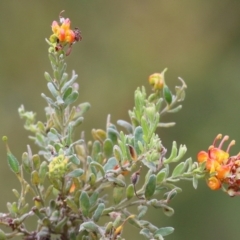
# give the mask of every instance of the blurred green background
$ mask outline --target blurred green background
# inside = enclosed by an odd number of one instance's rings
[[[58,19],[58,15],[61,10],[65,10],[64,16],[72,19],[72,27],[80,27],[84,41],[73,46],[73,51],[68,59],[68,71],[75,69],[79,75],[80,91],[79,102],[89,101],[93,108],[86,114],[85,121],[78,133],[84,128],[88,137],[91,128],[104,128],[107,114],[111,112],[113,123],[118,119],[128,119],[127,111],[133,107],[133,92],[138,86],[145,85],[150,92],[147,80],[149,75],[155,72],[160,72],[167,66],[166,81],[172,87],[179,83],[177,77],[181,76],[188,85],[187,96],[182,109],[179,113],[165,117],[162,121],[176,121],[177,125],[170,129],[159,129],[159,134],[165,146],[169,148],[173,140],[188,146],[187,157],[195,158],[198,151],[207,149],[218,133],[226,134],[237,141],[237,145],[232,149],[231,154],[239,153],[240,143],[239,125],[240,115],[239,100],[240,80],[240,0],[227,0],[193,1],[189,0],[173,1],[160,0],[96,1],[0,1],[0,14],[0,109],[1,119],[0,136],[7,135],[12,152],[20,159],[28,144],[33,145],[23,127],[23,122],[19,118],[17,110],[22,103],[26,109],[36,111],[40,120],[44,120],[44,111],[45,101],[39,96],[43,92],[48,93],[43,73],[51,70],[47,55],[48,47],[44,39],[51,34],[51,22]],[[169,218],[153,208],[147,217],[159,226],[174,226],[175,233],[166,238],[170,240],[187,240],[238,239],[240,232],[239,222],[240,204],[239,198],[231,198],[220,191],[214,192],[208,189],[203,179],[195,191],[189,181],[180,185],[185,189],[172,201],[171,206],[175,208],[175,215]],[[0,187],[1,191],[0,212],[6,211],[6,201],[16,201],[11,189],[20,187],[15,177],[8,169],[4,145],[0,144],[1,165],[0,172]],[[128,226],[124,231],[126,239],[144,239],[137,235],[137,230]]]

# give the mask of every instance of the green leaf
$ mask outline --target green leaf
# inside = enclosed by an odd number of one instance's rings
[[[133,133],[133,129],[132,125],[128,122],[123,120],[118,120],[117,123],[119,125],[126,129],[128,133]]]
[[[76,169],[66,175],[66,177],[70,177],[75,178],[80,177],[84,172],[84,170],[80,168]]]
[[[99,192],[98,191],[94,191],[91,195],[89,199],[90,201],[90,205],[93,206],[97,201],[99,197]]]
[[[115,157],[120,164],[121,164],[122,160],[122,152],[119,146],[117,145],[116,144],[113,148],[113,152]]]
[[[44,197],[44,199],[47,199],[53,191],[53,185],[49,185],[45,192]]]
[[[79,95],[78,91],[74,90],[69,96],[68,95],[64,101],[65,106],[67,106],[75,102],[77,99]]]
[[[84,230],[85,230],[89,232],[98,232],[98,227],[94,222],[91,221],[87,222],[81,223],[79,231],[80,232]]]
[[[58,96],[56,97],[57,103],[59,106],[63,106],[64,104],[64,102],[61,96]]]
[[[4,231],[0,229],[0,240],[6,240],[7,238],[4,232],[2,232]]]
[[[151,198],[153,195],[155,191],[156,187],[156,175],[152,174],[149,178],[147,184],[146,183],[145,193],[145,197],[147,200]]]
[[[91,155],[94,160],[94,161],[98,161],[98,153],[101,152],[101,143],[97,140],[95,140],[92,147],[92,151]]]
[[[134,111],[137,119],[139,122],[142,116],[143,110],[143,108],[145,103],[146,95],[145,89],[143,86],[142,91],[138,88],[135,92],[134,96],[135,106]]]
[[[181,110],[182,109],[182,105],[178,105],[178,106],[174,108],[167,111],[169,113],[175,113]]]
[[[147,239],[151,239],[152,238],[152,234],[149,229],[145,228],[143,228],[140,232],[140,234],[146,237]]]
[[[82,191],[79,199],[79,203],[81,211],[83,215],[83,216],[88,217],[90,206],[90,202],[89,197],[87,193],[88,192]]]
[[[133,184],[129,184],[126,190],[126,196],[129,201],[134,195],[134,188]]]
[[[63,100],[65,101],[68,96],[73,92],[73,87],[71,86],[69,87],[68,88],[65,92],[63,96]]]
[[[56,68],[53,73],[54,73],[54,77],[58,82],[60,79],[59,72]]]
[[[51,64],[56,66],[57,64],[56,60],[56,56],[52,53],[49,53],[48,56],[51,63]]]
[[[122,180],[120,178],[116,178],[111,176],[106,176],[107,180],[110,182],[112,182],[116,184],[117,186],[121,187],[125,187],[126,185],[126,183]]]
[[[48,165],[46,161],[43,161],[40,166],[39,170],[39,174],[40,182],[42,185],[46,177],[46,175],[48,171]]]
[[[174,169],[172,173],[172,176],[170,177],[174,178],[177,177],[183,173],[185,169],[185,164],[186,163],[182,162],[178,164]]]
[[[137,219],[141,219],[146,213],[148,209],[149,208],[145,205],[139,205],[138,208],[139,213],[138,214]]]
[[[92,135],[95,140],[99,140],[102,144],[106,138],[106,132],[104,130],[100,129],[92,129]]]
[[[159,228],[154,234],[154,235],[158,235],[159,234],[164,237],[165,236],[169,235],[169,234],[173,233],[174,229],[173,227],[162,227],[164,228]]]
[[[98,222],[99,218],[100,218],[105,208],[105,204],[104,203],[100,203],[94,213],[92,218],[94,222]]]
[[[94,161],[90,163],[90,165],[96,167],[97,170],[100,171],[101,175],[104,177],[105,176],[105,172],[102,166],[102,165],[97,162]]]
[[[116,186],[113,188],[113,195],[112,195],[114,203],[116,204],[120,203],[124,196],[124,187]]]
[[[27,152],[24,152],[22,155],[22,164],[25,171],[29,174],[31,173],[32,169],[30,163],[29,157]]]
[[[95,186],[94,185],[96,182],[96,175],[94,173],[90,173],[89,175],[88,182],[91,186]]]
[[[172,102],[172,94],[170,90],[166,84],[164,84],[163,91],[163,95],[164,99],[167,103],[168,104],[170,105]]]
[[[113,170],[116,165],[118,165],[118,163],[115,157],[110,157],[112,158],[109,158],[107,162],[104,166],[105,167],[103,167],[105,172],[107,172],[109,170]]]
[[[115,208],[113,207],[108,207],[110,208],[105,208],[103,212],[103,215],[106,215],[110,213],[111,212],[115,211]]]
[[[48,82],[47,85],[47,86],[49,90],[53,96],[53,97],[57,98],[57,97],[59,94],[55,86],[52,82]]]
[[[176,158],[173,159],[173,162],[177,162],[184,156],[187,151],[187,147],[184,145],[180,145],[179,148],[178,154]]]
[[[76,118],[83,115],[84,113],[88,111],[91,105],[87,102],[83,103],[82,103],[77,106],[76,111],[76,117],[75,115]]]
[[[58,108],[58,107],[51,98],[47,97],[43,92],[41,95],[47,102],[50,106],[54,108]]]
[[[118,136],[119,138],[119,133],[114,128],[110,127],[108,127],[107,130],[107,138],[111,139],[111,140],[114,145],[117,144]]]
[[[38,154],[36,154],[32,156],[32,160],[33,164],[35,170],[38,170],[40,166],[41,161],[40,158]]]
[[[15,156],[10,152],[7,153],[7,158],[8,164],[10,168],[14,173],[18,174],[20,171],[19,163]]]
[[[174,189],[170,191],[165,193],[164,196],[165,200],[166,198],[168,202],[174,198],[177,194],[177,190]]]
[[[53,82],[53,80],[49,73],[47,72],[45,72],[44,75],[45,79],[49,82]]]
[[[12,189],[12,191],[17,198],[19,199],[20,198],[20,194],[16,189]]]
[[[65,92],[70,86],[72,86],[76,79],[77,79],[78,75],[74,74],[76,73],[74,72],[73,71],[72,78],[64,84],[61,90],[62,93],[66,93]]]
[[[112,157],[113,151],[113,144],[111,140],[112,139],[107,138],[107,140],[106,138],[103,144],[103,152],[105,156],[107,159],[111,157]]]
[[[80,117],[78,118],[73,121],[71,121],[72,128],[73,127],[77,127],[78,126],[83,122],[84,118],[82,117]]]
[[[177,145],[176,141],[173,141],[171,153],[169,157],[169,158],[164,160],[164,164],[167,164],[171,162],[176,158],[178,149],[177,150]]]
[[[156,182],[157,184],[161,184],[166,177],[166,169],[164,168],[159,172],[158,173],[156,177]]]
[[[197,175],[194,175],[192,181],[193,179],[193,186],[196,190],[198,185],[198,180],[196,176]]]
[[[31,182],[33,185],[37,185],[40,184],[40,180],[38,172],[35,170],[33,172],[32,170],[31,177]]]
[[[56,225],[54,230],[55,230],[56,233],[61,233],[62,231],[62,230],[66,224],[68,220],[68,218],[69,217],[65,216],[59,221],[58,221]]]
[[[141,153],[141,150],[140,150],[138,142],[141,142],[144,146],[143,135],[143,131],[141,126],[139,126],[135,128],[134,133],[134,147],[138,155],[142,154]]]
[[[79,165],[80,163],[80,161],[76,154],[74,154],[69,157],[69,162],[71,162],[75,164],[75,165]]]

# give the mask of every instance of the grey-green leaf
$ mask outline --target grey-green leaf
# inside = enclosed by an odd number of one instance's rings
[[[174,169],[172,173],[172,176],[170,177],[174,178],[177,177],[183,173],[185,169],[185,164],[186,163],[182,162],[178,164]]]
[[[149,178],[147,184],[146,183],[145,193],[145,197],[146,199],[150,199],[153,195],[155,191],[156,187],[156,175],[152,174]]]
[[[78,91],[74,91],[68,96],[67,97],[64,101],[65,106],[69,105],[73,103],[77,100],[79,94]]]
[[[161,227],[163,228],[159,228],[154,234],[154,235],[158,235],[159,234],[164,237],[165,236],[169,235],[169,234],[173,233],[174,229],[173,227]]]
[[[90,202],[89,197],[87,193],[88,192],[82,191],[79,199],[80,208],[83,215],[83,216],[88,217],[90,206]]]
[[[85,230],[89,232],[94,232],[98,231],[98,227],[94,222],[90,221],[88,222],[81,223],[79,231],[80,232],[84,230]]]
[[[100,170],[101,175],[104,177],[105,176],[105,172],[102,166],[102,165],[97,162],[94,161],[90,163],[90,165],[95,167],[99,172]]]
[[[106,139],[105,140],[103,144],[103,152],[105,156],[107,159],[111,157],[113,153],[113,145],[112,141],[108,138]]]
[[[84,172],[84,170],[80,168],[79,168],[77,169],[76,169],[72,171],[65,176],[69,177],[80,177]]]
[[[138,155],[142,154],[141,153],[141,150],[140,150],[138,142],[141,142],[144,146],[143,135],[143,131],[141,126],[139,126],[135,128],[134,133],[134,147]]]
[[[105,208],[105,204],[104,203],[100,203],[94,213],[92,218],[94,222],[98,222],[99,218],[100,218]]]
[[[126,129],[128,133],[133,133],[133,129],[132,125],[128,122],[123,120],[118,120],[117,123],[119,125]]]

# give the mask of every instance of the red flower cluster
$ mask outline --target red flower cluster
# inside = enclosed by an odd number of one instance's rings
[[[197,156],[198,162],[203,163],[201,162],[206,162],[206,170],[208,174],[208,180],[207,185],[213,190],[217,190],[222,187],[225,191],[224,185],[227,186],[226,192],[231,196],[240,195],[240,153],[235,156],[229,156],[230,147],[236,143],[233,139],[228,146],[227,150],[225,151],[221,149],[224,142],[230,138],[225,135],[217,148],[216,145],[217,140],[221,139],[223,135],[219,134],[214,140],[213,144],[209,147],[208,152],[204,151],[200,151]]]

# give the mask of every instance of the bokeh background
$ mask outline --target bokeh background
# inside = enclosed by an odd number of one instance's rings
[[[93,108],[86,114],[85,121],[78,133],[84,128],[88,137],[91,128],[104,128],[107,114],[111,113],[113,122],[119,119],[128,119],[127,111],[133,107],[133,92],[138,86],[145,85],[150,92],[147,80],[149,75],[155,72],[160,72],[167,66],[166,80],[169,86],[174,87],[178,82],[177,76],[182,77],[188,85],[187,96],[182,109],[179,113],[167,117],[162,121],[176,121],[177,125],[170,129],[159,129],[159,134],[165,146],[170,147],[173,140],[188,146],[187,157],[195,158],[198,151],[208,148],[215,136],[219,133],[227,134],[238,142],[230,153],[237,154],[240,150],[240,136],[239,132],[240,110],[240,0],[226,0],[195,1],[187,0],[175,1],[157,0],[145,1],[141,0],[115,1],[108,0],[102,1],[28,1],[0,1],[0,113],[1,119],[0,136],[7,135],[12,152],[20,159],[28,144],[33,145],[28,138],[28,133],[23,128],[23,121],[19,119],[17,109],[22,103],[29,110],[37,112],[38,119],[44,120],[44,111],[45,101],[39,95],[43,92],[48,93],[43,73],[51,70],[47,55],[47,45],[44,39],[51,34],[50,26],[53,20],[58,20],[58,15],[61,10],[66,10],[64,16],[71,18],[73,27],[78,26],[83,33],[83,41],[75,45],[68,61],[69,72],[74,68],[79,75],[80,91],[79,102],[89,101]],[[220,191],[209,191],[203,179],[195,191],[190,182],[182,183],[184,191],[172,201],[171,206],[175,208],[175,215],[169,218],[154,209],[147,216],[158,226],[174,226],[175,233],[166,238],[170,240],[181,240],[192,239],[197,240],[228,239],[232,240],[239,239],[240,231],[239,223],[240,207],[240,198],[231,198]],[[18,182],[8,168],[4,145],[0,144],[1,165],[0,170],[0,212],[6,211],[6,201],[16,201],[11,189],[20,187]],[[128,226],[124,232],[126,239],[144,239],[137,235],[137,230]]]

